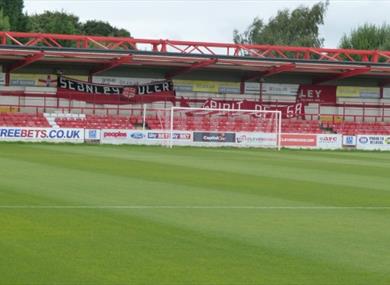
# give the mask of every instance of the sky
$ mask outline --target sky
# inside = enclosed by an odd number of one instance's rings
[[[292,9],[301,5],[310,6],[319,1],[258,0],[137,0],[32,0],[25,0],[25,9],[28,14],[40,13],[46,10],[63,10],[77,15],[82,22],[93,19],[107,21],[119,28],[124,28],[130,31],[133,37],[138,38],[163,39],[197,41],[220,42],[232,42],[234,28],[243,32],[256,16],[266,21],[271,17],[275,15],[278,10],[286,8]],[[320,29],[320,36],[326,39],[323,47],[336,48],[342,36],[363,23],[372,23],[380,25],[386,22],[390,23],[390,0],[331,0],[326,16],[324,25]]]

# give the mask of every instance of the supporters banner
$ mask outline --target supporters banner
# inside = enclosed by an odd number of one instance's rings
[[[326,103],[335,104],[336,102],[336,91],[337,87],[335,86],[309,85],[300,85],[298,92],[297,99],[298,102],[311,103]]]
[[[159,101],[174,101],[175,97],[175,94],[172,81],[167,81],[155,82],[144,84],[128,86],[106,85],[86,82],[72,79],[61,76],[59,76],[57,81],[58,89],[57,93],[58,97],[69,99],[80,100],[92,103],[103,104],[136,104],[149,103]]]
[[[203,102],[202,108],[207,108],[217,109],[236,110],[249,110],[266,111],[264,110],[273,111],[282,111],[282,118],[293,118],[298,116],[304,113],[304,107],[302,103],[297,103],[289,105],[277,106],[271,106],[265,105],[259,102],[246,100],[235,101],[229,100],[219,100],[209,99]]]
[[[60,143],[64,142],[75,143],[84,143],[84,129],[52,128],[35,128],[13,127],[0,127],[0,141],[14,141],[37,142],[55,142]]]

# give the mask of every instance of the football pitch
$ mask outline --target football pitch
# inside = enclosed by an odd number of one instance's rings
[[[202,285],[249,284],[254,285],[359,284],[390,285],[390,153],[368,152],[283,150],[184,148],[169,149],[161,147],[126,146],[23,144],[2,143],[0,149],[0,285],[7,285],[112,285],[127,284]]]

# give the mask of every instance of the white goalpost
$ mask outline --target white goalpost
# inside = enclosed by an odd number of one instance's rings
[[[184,145],[180,140],[180,136],[186,132],[192,134],[191,145],[207,146],[255,147],[272,148],[281,149],[281,129],[282,115],[281,111],[259,110],[244,110],[224,109],[204,108],[182,107],[170,107],[169,129],[170,135],[168,146],[172,147],[175,145]]]

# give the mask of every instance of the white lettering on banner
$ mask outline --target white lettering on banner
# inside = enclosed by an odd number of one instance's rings
[[[203,104],[202,108],[220,109],[229,110],[241,110],[246,109],[244,110],[265,111],[281,111],[283,118],[292,118],[298,115],[303,113],[303,103],[297,103],[286,106],[266,106],[256,102],[257,101],[249,101],[245,100],[237,101],[228,101],[208,99]],[[263,117],[265,113],[259,113],[253,112],[252,116],[253,115],[259,117]]]
[[[80,143],[84,142],[84,129],[74,129],[62,128],[58,129],[50,128],[41,128],[7,127],[0,127],[0,141],[17,141],[40,142],[65,142]]]
[[[63,88],[67,88],[67,83],[63,77],[59,77],[60,86],[58,87]]]
[[[221,109],[230,110],[241,110],[241,107],[244,102],[245,101],[216,101],[218,100],[208,99],[210,100],[206,100],[202,107],[203,108]],[[256,104],[255,106],[256,110],[259,106],[260,110],[259,108],[260,111],[262,107],[260,104]]]
[[[164,82],[163,85],[163,90],[164,92],[169,91],[170,87],[169,89],[169,83],[168,82]]]
[[[298,104],[290,105],[287,108],[286,117],[288,118],[292,118],[296,116],[297,114],[301,114],[303,111],[303,104],[301,103],[296,103]]]
[[[309,89],[305,91],[307,92],[305,93],[302,89],[299,95],[299,97],[307,98],[312,99],[320,99],[321,94],[322,90],[314,90]]]
[[[173,85],[172,81],[153,82],[146,84],[130,86],[116,86],[104,85],[93,83],[76,80],[60,76],[58,78],[58,87],[61,89],[71,90],[79,92],[89,93],[93,94],[116,95],[121,95],[125,88],[130,88],[128,87],[136,88],[137,92],[136,91],[137,95],[144,95],[148,94],[161,93],[162,90],[167,91],[173,91]]]

